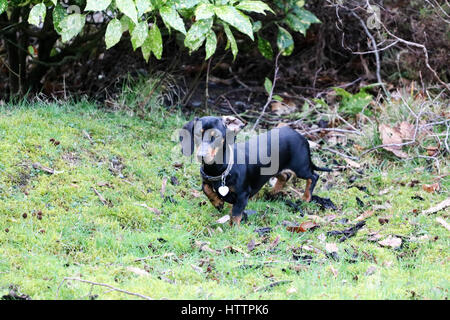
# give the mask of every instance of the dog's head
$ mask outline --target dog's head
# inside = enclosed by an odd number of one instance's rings
[[[213,163],[219,155],[223,155],[222,151],[225,145],[234,143],[237,133],[243,129],[246,125],[240,120],[232,116],[216,117],[209,117],[196,118],[185,124],[180,131],[180,140],[182,147],[182,153],[186,156],[191,156],[194,152],[194,145],[197,149],[196,155],[199,161],[203,161],[208,164]]]

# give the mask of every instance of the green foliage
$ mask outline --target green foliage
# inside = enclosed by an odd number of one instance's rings
[[[346,114],[353,115],[360,114],[364,109],[364,114],[370,115],[370,111],[366,109],[373,99],[372,95],[366,92],[366,88],[362,88],[359,93],[355,94],[354,95],[341,88],[335,88],[334,90],[339,97],[341,97],[341,101],[339,107],[339,112]]]
[[[294,48],[294,42],[291,32],[298,32],[304,35],[311,24],[320,22],[312,13],[303,8],[304,1],[224,0],[219,1],[207,0],[83,0],[69,1],[70,7],[55,0],[49,1],[14,1],[0,0],[0,13],[19,7],[30,6],[30,11],[28,17],[24,17],[32,26],[41,27],[47,13],[51,12],[54,29],[61,37],[62,43],[67,43],[83,32],[87,15],[103,10],[110,12],[105,18],[106,31],[105,36],[106,47],[109,49],[120,41],[123,32],[130,31],[131,41],[135,51],[140,46],[145,59],[149,58],[150,51],[154,53],[156,58],[161,58],[162,48],[161,32],[160,27],[149,28],[149,23],[158,24],[162,22],[169,32],[174,31],[179,32],[185,36],[184,44],[191,52],[199,50],[204,43],[207,60],[216,52],[218,42],[217,32],[224,32],[227,40],[227,48],[231,48],[232,53],[235,58],[238,52],[236,37],[241,33],[253,40],[258,33],[257,46],[262,55],[268,59],[273,59],[273,49],[263,32],[274,23],[278,29],[277,42],[278,49],[285,55],[291,54]],[[255,19],[262,15],[266,16],[263,22]],[[122,23],[121,28],[118,21]]]

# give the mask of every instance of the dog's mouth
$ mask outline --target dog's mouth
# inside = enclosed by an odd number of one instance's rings
[[[215,160],[219,150],[219,148],[217,147],[207,146],[209,147],[200,147],[197,153],[197,157],[198,161],[199,161],[206,164],[212,164]]]

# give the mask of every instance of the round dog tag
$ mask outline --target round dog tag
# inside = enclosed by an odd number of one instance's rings
[[[219,195],[226,196],[229,192],[229,188],[226,186],[222,186],[220,188],[219,186],[218,192],[221,194]]]

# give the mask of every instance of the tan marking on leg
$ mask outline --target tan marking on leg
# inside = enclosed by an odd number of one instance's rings
[[[240,226],[240,225],[242,218],[243,215],[242,214],[238,216],[233,216],[230,210],[230,226],[237,225],[235,226]]]
[[[304,194],[302,198],[304,202],[310,202],[312,197],[311,195],[310,188],[312,183],[312,179],[307,179],[307,181]]]
[[[202,186],[203,191],[208,198],[209,200],[216,209],[220,210],[223,208],[224,202],[224,201],[220,199],[218,195],[214,191],[212,187],[208,184],[203,184],[203,188]]]
[[[271,194],[274,195],[282,191],[282,190],[288,181],[295,177],[295,173],[291,170],[287,169],[288,170],[284,170],[277,175],[277,181],[272,190],[271,189]]]

